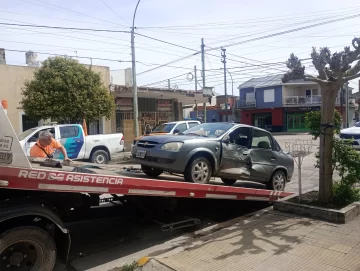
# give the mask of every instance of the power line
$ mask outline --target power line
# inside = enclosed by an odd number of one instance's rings
[[[352,6],[354,7],[340,8],[317,11],[302,13],[292,14],[287,16],[269,17],[264,17],[256,18],[248,20],[242,20],[230,22],[219,22],[200,24],[184,25],[156,26],[136,27],[139,29],[149,29],[156,28],[160,29],[173,28],[189,28],[194,29],[195,27],[202,26],[207,26],[211,27],[219,25],[225,25],[225,26],[237,24],[243,24],[247,22],[264,22],[268,23],[270,21],[269,20],[261,21],[263,19],[272,19],[271,21],[277,21],[273,18],[280,18],[276,20],[280,20],[282,21],[287,17],[291,18],[292,20],[296,18],[304,18],[304,16],[293,17],[295,16],[293,15],[298,15],[305,14],[310,16],[305,16],[305,18],[309,17],[313,18],[314,15],[308,15],[311,14],[315,14],[319,13],[323,14],[332,11],[346,10],[350,9],[352,12],[354,8],[359,8],[360,6]]]
[[[112,9],[108,4],[107,5],[105,1],[101,0],[102,3],[116,15],[127,24],[127,22],[116,12],[114,11],[116,10]]]
[[[97,22],[84,21],[76,20],[67,19],[55,17],[43,16],[40,17],[43,19],[49,19],[65,21],[70,22],[76,22],[81,23],[92,24],[99,25],[99,23]],[[40,16],[36,15],[26,14],[24,13],[12,12],[5,10],[6,11],[0,10],[0,13],[5,13],[19,15],[23,16],[34,17],[38,18]],[[107,24],[101,24],[104,25],[109,25]]]
[[[183,57],[172,61],[164,64],[159,65],[159,66],[142,72],[137,74],[137,76],[144,74],[149,72],[172,64],[183,60],[191,57],[195,55],[199,54],[199,52],[195,53],[194,53]]]
[[[48,55],[59,56],[65,57],[76,58],[90,59],[97,60],[109,61],[120,62],[120,63],[125,62],[132,62],[129,60],[119,60],[109,59],[99,58],[86,56],[71,56],[71,55],[48,53],[36,51],[31,51],[35,53]],[[8,49],[4,49],[5,51],[18,52],[24,52],[26,53],[30,51],[28,50],[22,50]]]
[[[74,13],[84,16],[94,19],[102,21],[113,24],[117,25],[121,25],[122,24],[118,24],[111,21],[106,20],[89,15],[84,13],[80,12],[67,8],[57,5],[40,0],[35,0],[38,2],[44,3],[42,4],[32,2],[34,1],[24,0],[20,0],[24,2],[25,2],[42,6],[47,8],[51,8],[49,6],[56,7],[58,9],[66,10],[71,12]],[[45,5],[49,5],[47,6]]]
[[[357,15],[350,16],[343,18],[331,20],[324,22],[319,23],[301,27],[284,31],[259,37],[254,38],[247,40],[226,45],[227,46],[222,46],[216,47],[205,51],[209,51],[221,49],[223,47],[229,47],[242,44],[247,43],[254,41],[260,40],[272,37],[283,35],[289,33],[295,32],[311,28],[336,22],[352,19],[360,16],[360,14],[355,14]]]
[[[54,29],[69,30],[88,31],[100,32],[119,33],[131,33],[130,31],[118,30],[100,29],[82,28],[65,27],[51,26],[42,25],[26,24],[5,23],[3,23],[1,22],[0,25],[16,26],[25,27],[43,28]]]

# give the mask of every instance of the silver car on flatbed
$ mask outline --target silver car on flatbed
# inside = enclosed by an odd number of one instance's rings
[[[211,177],[220,177],[225,184],[232,185],[238,180],[253,181],[266,184],[268,189],[283,191],[287,182],[291,180],[294,170],[294,162],[290,154],[284,152],[271,134],[267,131],[256,127],[233,123],[203,123],[188,130],[178,135],[146,136],[137,142],[132,151],[132,156],[136,162],[141,165],[143,172],[149,176],[155,177],[165,172],[178,173],[183,174],[186,181],[205,184],[209,182]]]

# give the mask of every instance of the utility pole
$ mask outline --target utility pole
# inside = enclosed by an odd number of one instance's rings
[[[170,86],[170,79],[168,79],[168,89],[172,88]]]
[[[222,59],[221,61],[224,65],[223,70],[224,68],[224,82],[225,98],[225,110],[229,109],[228,108],[228,103],[227,90],[227,86],[226,71],[227,73],[226,66],[226,53],[225,55],[226,50],[225,48],[221,48],[222,52],[221,57],[222,55]],[[226,111],[226,121],[228,121],[228,116]]]
[[[205,49],[204,40],[202,37],[201,42],[201,51],[202,69],[202,79],[203,83],[202,85],[204,90],[205,86],[205,54]],[[206,107],[206,103],[207,102],[203,103],[203,120],[206,124],[206,114],[207,116]]]
[[[349,128],[349,90],[348,86],[349,84],[350,83],[346,82],[346,99],[345,97],[346,101],[345,99],[346,109],[346,128]]]
[[[197,79],[197,68],[195,64],[194,69],[194,73],[195,87],[195,92],[197,92],[197,82],[198,84]]]
[[[136,13],[140,0],[138,0],[133,16],[133,19],[131,31],[131,45],[132,65],[132,69],[133,89],[133,113],[134,127],[134,131],[135,137],[139,137],[139,128],[138,99],[137,87],[136,76],[136,68],[135,53],[134,32],[135,27],[134,26]]]
[[[202,85],[204,89],[205,87],[205,49],[204,40],[202,37],[201,42],[201,53],[202,69]]]

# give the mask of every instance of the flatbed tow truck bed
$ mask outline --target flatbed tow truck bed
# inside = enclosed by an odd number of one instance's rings
[[[52,270],[57,256],[61,257],[63,261],[67,261],[71,241],[69,231],[63,222],[67,215],[74,210],[84,210],[93,206],[98,206],[101,201],[100,195],[111,194],[114,199],[121,202],[122,198],[146,198],[148,204],[159,198],[172,201],[177,198],[240,200],[274,201],[292,194],[292,193],[249,188],[234,187],[212,184],[202,184],[188,183],[184,181],[175,181],[134,177],[122,175],[119,167],[105,165],[101,166],[88,163],[74,162],[68,165],[64,164],[59,168],[59,161],[36,159],[31,161],[27,158],[9,121],[3,109],[0,108],[0,250],[0,270]]]

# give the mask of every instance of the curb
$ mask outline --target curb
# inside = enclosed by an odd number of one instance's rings
[[[167,266],[153,258],[147,257],[141,257],[137,262],[138,268],[135,270],[140,271],[177,271]]]
[[[176,254],[186,249],[186,245],[182,245],[178,246],[175,245],[164,252],[158,255],[154,256],[145,256],[139,259],[137,262],[138,267],[137,271],[158,271],[156,270],[163,271],[176,271],[175,269],[171,268],[163,263],[159,262],[156,258],[165,258]],[[269,207],[247,214],[243,216],[237,217],[227,221],[214,225],[208,227],[195,232],[192,234],[203,236],[207,236],[215,233],[232,226],[232,225],[237,223],[239,219],[243,218],[247,220],[251,220],[269,212],[269,211],[273,210],[273,206],[269,206]]]

